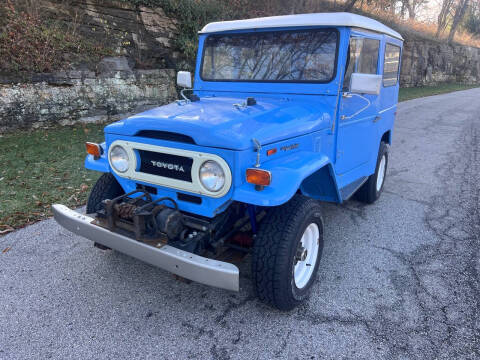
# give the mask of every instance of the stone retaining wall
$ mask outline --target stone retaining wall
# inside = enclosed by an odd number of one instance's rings
[[[176,99],[175,71],[171,69],[143,70],[130,70],[125,58],[111,58],[103,60],[99,68],[104,70],[97,74],[90,71],[69,71],[50,74],[37,74],[31,83],[0,84],[0,133],[22,128],[33,128],[45,125],[58,124],[66,125],[78,122],[90,122],[113,121],[134,113],[161,105]]]
[[[400,83],[402,87],[410,87],[430,85],[435,85],[444,82],[455,82],[469,84],[480,84],[480,49],[472,47],[454,44],[452,45],[431,40],[406,38],[404,45]]]

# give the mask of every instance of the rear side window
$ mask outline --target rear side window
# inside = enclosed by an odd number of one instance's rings
[[[345,74],[344,87],[348,89],[350,82],[351,73],[377,74],[378,61],[378,57],[380,42],[379,40],[363,38],[352,38],[350,41],[349,50],[346,73]]]
[[[400,57],[400,47],[386,43],[385,54],[383,75],[383,83],[384,87],[392,86],[396,85],[398,81],[398,77]]]

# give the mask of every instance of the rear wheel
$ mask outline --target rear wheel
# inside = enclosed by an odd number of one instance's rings
[[[388,146],[383,142],[381,142],[377,159],[376,169],[374,174],[372,174],[359,190],[356,194],[356,198],[360,201],[370,204],[374,203],[380,196],[383,189],[388,163]]]
[[[254,243],[252,261],[252,269],[253,279],[257,294],[260,300],[281,310],[287,311],[292,309],[306,299],[315,280],[318,270],[323,248],[323,222],[321,214],[321,209],[317,201],[297,194],[292,200],[281,206],[270,210],[261,225]]]

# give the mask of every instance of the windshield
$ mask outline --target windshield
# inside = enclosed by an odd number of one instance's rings
[[[255,33],[220,35],[211,35],[205,40],[201,73],[202,80],[210,81],[258,81],[281,82],[328,82],[332,80],[335,74],[338,31],[331,29],[316,29],[314,30],[262,32]]]

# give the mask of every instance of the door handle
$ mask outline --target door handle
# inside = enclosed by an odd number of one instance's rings
[[[377,115],[374,119],[373,121],[374,123],[378,122],[381,118],[381,116]]]

